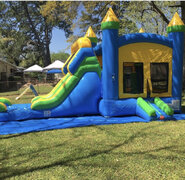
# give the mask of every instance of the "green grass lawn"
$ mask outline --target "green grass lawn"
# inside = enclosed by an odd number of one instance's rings
[[[95,180],[104,179],[152,179],[183,179],[185,176],[185,170],[184,166],[185,160],[185,121],[168,121],[166,122],[136,123],[116,125],[96,126],[47,131],[25,134],[0,136],[0,179],[15,179],[19,180],[24,179],[28,180],[37,179],[91,179]]]
[[[95,126],[46,131],[25,134],[5,135],[0,135],[0,179],[34,180],[41,179],[77,179],[110,180],[114,179],[118,180],[129,179],[145,180],[152,179],[185,179],[185,121],[177,121],[155,122],[148,123],[132,123],[116,125]],[[25,103],[30,97],[26,95],[27,99]]]

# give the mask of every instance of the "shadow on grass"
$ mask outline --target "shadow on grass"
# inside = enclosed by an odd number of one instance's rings
[[[3,139],[9,139],[22,136],[27,135],[29,132],[25,133],[18,134],[8,135],[1,135],[0,139],[2,140]],[[35,131],[35,133],[36,133],[36,132]]]
[[[89,150],[89,153],[79,154],[78,153],[82,152],[85,148],[80,145],[79,149],[69,155],[68,155],[62,159],[56,161],[49,164],[45,164],[41,166],[29,167],[24,167],[26,168],[20,167],[5,167],[0,169],[0,179],[10,178],[16,176],[24,175],[24,174],[42,170],[55,167],[58,166],[67,166],[72,167],[72,168],[76,166],[74,162],[79,161],[82,166],[83,166],[83,162],[82,161],[82,165],[80,161],[86,159],[92,158],[101,155],[111,155],[113,156],[117,153],[113,152],[116,149],[129,144],[133,142],[135,138],[146,138],[147,132],[144,131],[146,131],[150,128],[151,129],[164,125],[163,123],[156,125],[143,128],[136,132],[134,134],[127,138],[122,142],[118,143],[114,145],[105,145],[104,149],[102,150]],[[156,159],[159,157],[156,155],[151,155],[150,153],[154,152],[158,152],[162,150],[167,150],[169,151],[174,149],[176,147],[170,146],[166,146],[162,147],[150,150],[142,151],[126,152],[118,153],[118,157],[119,155],[132,156],[137,154],[140,155],[144,155],[148,156],[148,158],[152,159]],[[40,150],[27,154],[21,154],[18,156],[24,156],[24,155],[32,158],[37,157],[38,157],[38,153],[45,150],[47,148],[42,148],[44,149],[38,149]],[[91,127],[93,128],[97,128],[102,131],[104,131],[109,135],[114,136],[117,134],[106,130],[106,128],[103,128],[98,126],[96,127]],[[70,143],[67,141],[62,143],[55,146],[54,148],[66,145],[66,143]],[[53,147],[47,147],[48,151],[54,151]],[[96,166],[102,166],[102,168],[105,164],[106,163],[100,163]],[[93,166],[97,164],[95,163],[95,164],[90,161],[89,162],[90,166]],[[29,162],[29,159],[23,161]],[[20,161],[15,164],[20,164]],[[173,159],[177,158],[178,157],[173,157]],[[3,157],[5,158],[6,153]],[[17,157],[13,157],[11,158],[15,158]],[[23,163],[25,162],[21,162],[21,164]],[[88,166],[86,165],[84,164],[84,166]],[[166,157],[161,157],[164,158]]]

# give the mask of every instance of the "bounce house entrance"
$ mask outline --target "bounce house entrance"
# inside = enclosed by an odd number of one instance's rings
[[[144,78],[147,79],[147,97],[151,97],[151,93],[159,93],[157,94],[163,93],[167,93],[168,91],[169,68],[169,64],[167,63],[150,63],[150,67],[149,72],[150,70],[150,76],[148,77],[147,78],[146,74],[143,69],[143,63],[138,62],[140,63],[125,62],[124,64],[123,62],[123,87],[122,91],[125,95],[125,93],[132,94],[140,94],[144,93]]]
[[[123,93],[138,94],[143,93],[143,63],[123,63]]]
[[[119,99],[130,98],[136,98],[141,97],[145,98],[150,97],[170,97],[172,93],[172,48],[163,45],[152,43],[145,43],[135,43],[122,46],[119,49]]]
[[[150,66],[150,72],[152,88],[152,93],[164,93],[168,92],[168,83],[169,71],[169,67],[168,63],[151,63]]]

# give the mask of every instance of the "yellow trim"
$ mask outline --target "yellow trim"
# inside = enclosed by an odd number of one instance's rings
[[[91,26],[90,26],[87,31],[85,35],[85,37],[91,37],[96,38],[96,35],[93,30]]]
[[[169,71],[168,88],[168,92],[166,93],[153,93],[151,92],[150,96],[152,97],[156,97],[156,96],[160,97],[164,97],[171,96],[172,88],[172,48],[170,48],[166,46],[154,43],[133,43],[120,47],[119,50],[119,98],[141,97],[147,97],[147,81],[151,81],[150,68],[150,63],[169,63]],[[143,63],[143,73],[144,79],[143,86],[143,93],[139,94],[135,94],[123,93],[123,63]]]
[[[73,54],[77,52],[80,48],[88,47],[92,47],[90,39],[86,37],[82,37],[80,38],[76,41],[75,41],[71,47],[71,54]]]
[[[173,17],[169,24],[168,23],[168,27],[173,26],[180,25],[184,25],[184,24],[180,17],[178,13],[176,12]]]
[[[68,62],[69,60],[70,62],[70,59],[73,54],[71,54],[67,60],[65,62],[63,67],[61,68],[63,75],[67,75],[64,73],[64,68]]]
[[[70,74],[70,75],[74,75],[70,72],[69,67],[70,65],[80,50],[79,48],[78,50],[74,56],[73,57],[68,64],[67,69]]]
[[[105,22],[111,22],[109,21],[119,22],[119,20],[116,16],[113,10],[112,11],[112,7],[111,9],[110,7],[106,14],[102,22],[102,23]]]
[[[121,98],[134,98],[141,97],[146,98],[146,97],[145,93],[135,94],[124,93],[124,96],[119,97],[121,96],[118,97]]]
[[[148,82],[150,93],[152,92],[153,88],[152,87],[151,78],[150,76],[147,80]]]
[[[6,111],[7,109],[7,107],[4,103],[0,102],[0,106],[1,104],[5,109]]]
[[[65,83],[59,88],[55,94],[52,94],[54,95],[46,99],[39,99],[33,102],[31,106],[31,110],[32,108],[32,107],[35,103],[43,101],[48,101],[56,97],[61,91],[70,80],[72,77],[71,75],[66,81],[67,82],[63,82]]]

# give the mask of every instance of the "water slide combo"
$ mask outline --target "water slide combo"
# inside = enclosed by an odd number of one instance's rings
[[[167,28],[168,37],[156,34],[146,33],[141,29],[139,33],[129,34],[118,36],[119,25],[119,21],[111,8],[108,11],[101,24],[102,36],[102,42],[98,42],[97,37],[90,26],[84,37],[79,38],[71,47],[71,55],[66,61],[62,69],[63,77],[52,90],[48,94],[34,97],[29,104],[13,104],[6,98],[0,98],[0,122],[19,121],[27,120],[38,121],[41,119],[48,122],[55,121],[58,117],[62,121],[73,118],[77,124],[70,127],[98,124],[102,124],[120,122],[128,122],[143,121],[148,122],[152,120],[167,120],[182,119],[181,112],[182,79],[183,55],[184,45],[183,43],[185,26],[177,13],[173,17]]]

